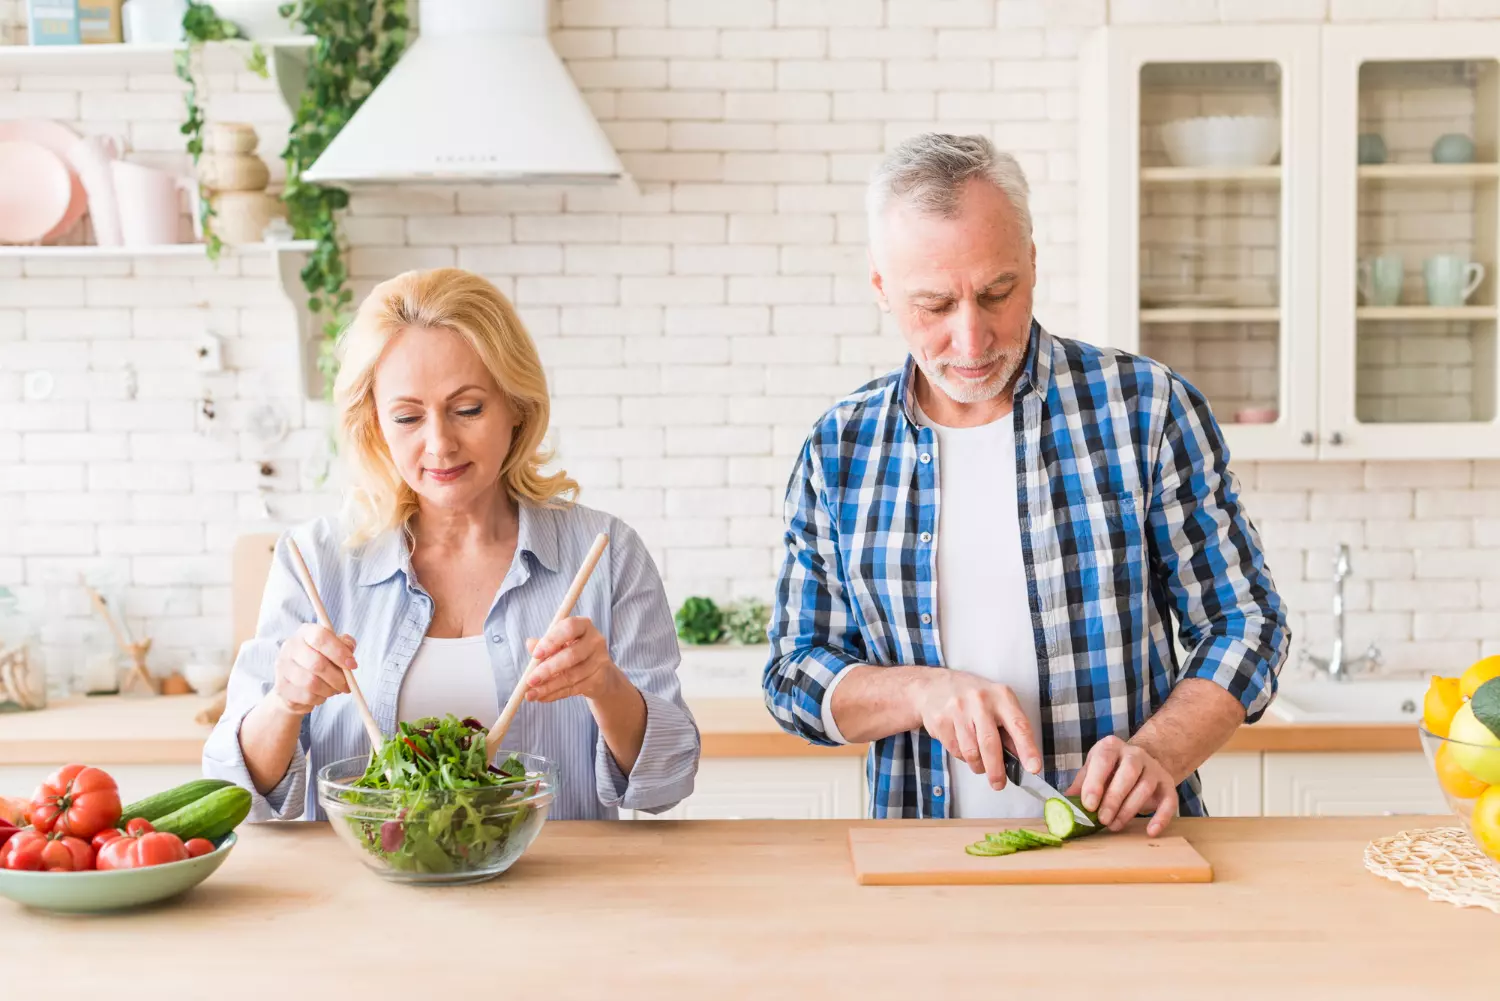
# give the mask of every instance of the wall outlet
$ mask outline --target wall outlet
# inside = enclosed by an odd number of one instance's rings
[[[211,333],[203,333],[196,338],[194,347],[198,371],[212,372],[221,371],[223,367],[222,342],[219,337]]]

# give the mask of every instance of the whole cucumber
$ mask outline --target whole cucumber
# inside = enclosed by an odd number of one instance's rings
[[[204,778],[194,780],[127,805],[122,811],[118,826],[123,828],[130,819],[143,818],[152,822],[196,801],[213,792],[233,784],[225,780]]]
[[[240,787],[231,785],[215,791],[155,821],[154,826],[157,831],[176,834],[185,842],[193,838],[205,838],[211,841],[216,841],[229,833],[247,817],[252,804],[251,792]]]

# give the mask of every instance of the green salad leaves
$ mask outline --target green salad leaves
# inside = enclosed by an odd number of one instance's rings
[[[380,796],[349,793],[349,803],[379,804],[392,811],[392,818],[381,822],[361,818],[352,821],[367,850],[382,857],[394,869],[413,872],[450,873],[483,868],[499,859],[535,810],[527,801],[540,788],[541,776],[528,774],[519,757],[513,754],[498,766],[489,766],[486,751],[486,728],[473,718],[460,720],[451,714],[441,719],[433,717],[398,724],[397,733],[372,757],[364,775],[353,784],[356,788],[382,791]]]

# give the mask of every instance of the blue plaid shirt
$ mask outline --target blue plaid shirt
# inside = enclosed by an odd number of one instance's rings
[[[1015,387],[1014,419],[1019,517],[1031,620],[1040,674],[1040,731],[1046,779],[1065,789],[1096,742],[1111,734],[1127,740],[1164,703],[1174,684],[1185,677],[1212,680],[1240,700],[1253,723],[1272,699],[1291,635],[1255,530],[1242,509],[1222,436],[1201,393],[1163,365],[1138,356],[1052,336],[1033,322],[1027,355]],[[785,549],[763,683],[768,708],[783,728],[814,743],[833,744],[823,719],[824,695],[840,671],[857,664],[942,666],[935,582],[939,499],[938,448],[934,432],[914,419],[912,360],[904,368],[869,383],[828,411],[809,435],[787,488]],[[867,763],[872,817],[948,817],[947,757],[941,745],[921,728],[873,741]],[[1196,773],[1178,786],[1180,814],[1205,815]],[[1186,659],[1179,664],[1169,633],[1174,613]]]

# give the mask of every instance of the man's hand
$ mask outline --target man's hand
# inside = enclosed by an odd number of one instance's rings
[[[1037,774],[1043,763],[1030,725],[1011,688],[956,670],[927,669],[919,684],[915,686],[914,703],[924,728],[951,753],[965,761],[975,774],[986,774],[993,789],[1002,789],[1006,783],[1001,742],[1010,745],[1027,770]]]
[[[1080,795],[1085,808],[1097,812],[1100,822],[1114,832],[1122,830],[1131,819],[1144,810],[1155,811],[1147,827],[1148,836],[1156,837],[1161,833],[1176,813],[1178,802],[1175,780],[1165,767],[1142,747],[1111,735],[1098,742],[1089,752],[1085,764],[1066,791],[1068,795]]]

